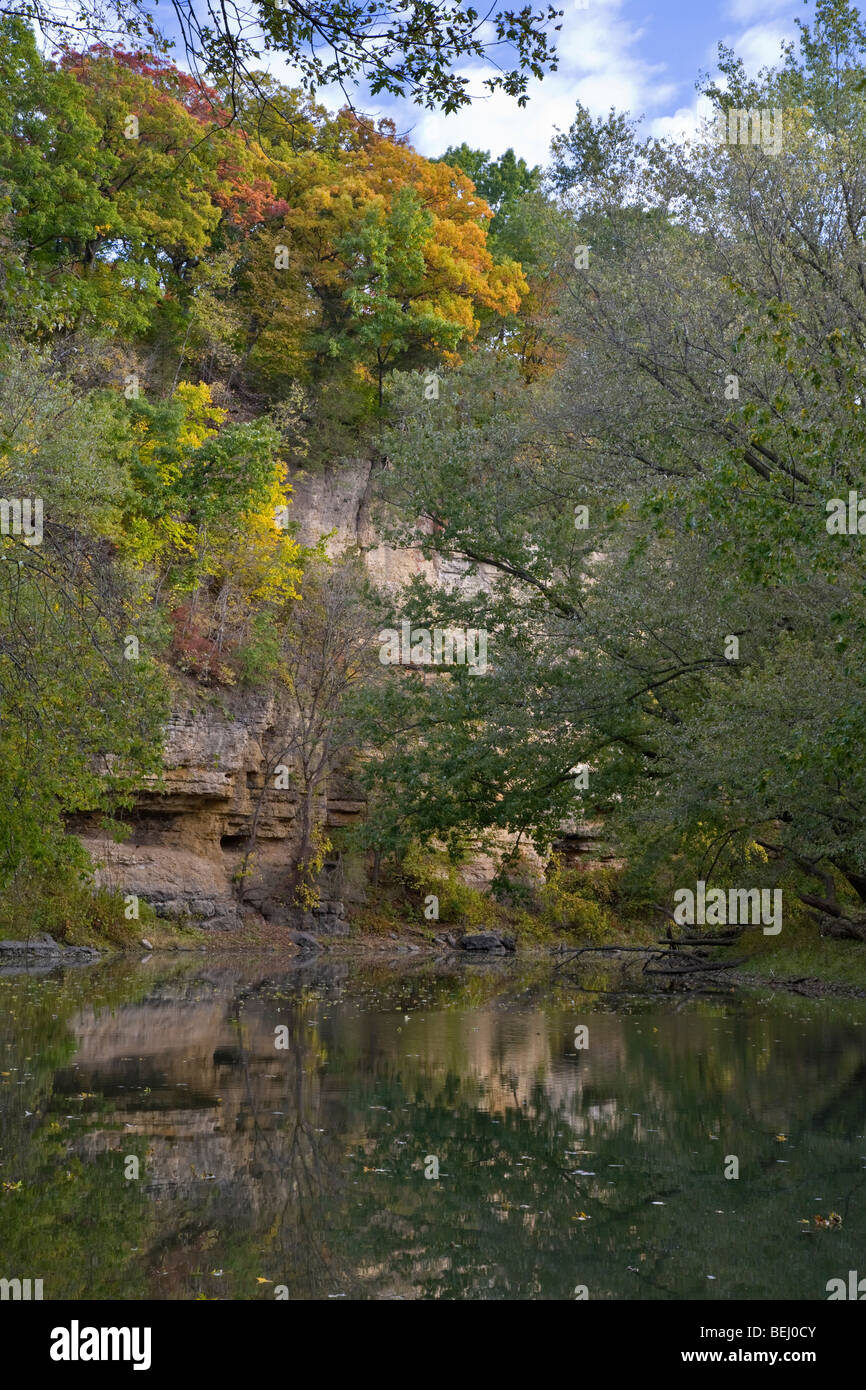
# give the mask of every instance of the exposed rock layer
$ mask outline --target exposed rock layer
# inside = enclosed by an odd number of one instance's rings
[[[280,745],[271,702],[261,695],[203,691],[189,681],[186,701],[180,702],[166,725],[162,785],[141,788],[129,820],[131,836],[121,844],[107,838],[94,821],[83,818],[74,825],[97,867],[97,882],[150,903],[160,915],[193,919],[213,932],[237,927],[251,911],[279,925],[321,935],[345,935],[347,928],[345,905],[364,901],[365,868],[334,852],[319,876],[323,902],[312,912],[302,912],[291,904],[290,876],[297,839],[298,791],[274,787],[266,749]],[[298,474],[293,480],[293,514],[301,541],[312,545],[325,535],[331,556],[357,545],[362,551],[372,580],[383,589],[397,590],[421,573],[432,583],[472,591],[489,581],[489,572],[470,573],[463,562],[438,558],[427,561],[418,549],[396,549],[383,543],[376,530],[370,503],[372,463],[359,458],[318,474]],[[316,807],[316,816],[331,833],[356,823],[365,811],[361,792],[345,774],[332,777]],[[481,853],[460,872],[472,887],[487,888],[497,870],[496,857]],[[536,882],[541,877],[542,863],[527,849],[524,856]],[[578,835],[567,837],[561,848],[586,850]],[[248,860],[249,834],[258,808],[254,854]]]

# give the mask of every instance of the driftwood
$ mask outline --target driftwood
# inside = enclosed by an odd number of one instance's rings
[[[649,946],[589,946],[577,949],[569,955],[569,959],[584,953],[613,953],[628,952],[650,954],[659,954],[657,945]],[[667,946],[671,943],[663,943]]]
[[[585,946],[568,953],[557,965],[557,969],[585,954],[617,955],[631,953],[645,956],[642,974],[646,976],[658,976],[672,979],[681,976],[695,976],[731,969],[744,963],[747,957],[714,962],[707,959],[707,948],[729,946],[740,940],[743,932],[741,925],[718,932],[675,936],[669,926],[665,938],[658,939],[656,944],[648,946]],[[676,922],[669,909],[654,902],[653,906],[678,927],[683,924]]]
[[[644,974],[655,976],[682,976],[720,971],[733,968],[745,962],[749,958],[743,957],[732,961],[728,960],[717,962],[703,962],[697,963],[692,959],[687,965],[676,968],[651,968],[649,960],[644,968]]]
[[[800,893],[799,896],[801,901],[825,914],[837,917],[842,917],[842,909],[834,898],[826,898],[806,893]]]
[[[670,934],[662,940],[661,944],[674,942],[678,945],[692,944],[711,945],[726,945],[742,936],[743,926],[736,926],[720,932],[712,933],[686,935],[674,938]],[[677,926],[681,925],[669,909],[657,903],[651,905]]]
[[[740,939],[741,933],[739,929],[735,934],[727,935],[723,934],[676,938],[664,938],[658,939],[658,944],[666,946],[686,947],[701,946],[725,946],[733,944]]]
[[[576,949],[564,959],[572,959],[579,955],[586,953],[613,954],[626,952],[652,955],[669,954],[676,950],[681,944],[688,947],[722,945],[732,944],[737,938],[732,938],[719,941],[712,937],[700,937],[683,941],[662,939],[658,944],[643,946],[588,946]]]
[[[799,899],[814,910],[820,936],[841,939],[851,939],[866,940],[866,912],[854,915],[851,909],[843,908],[835,901],[829,898],[823,898],[802,892]]]
[[[851,918],[843,916],[823,915],[818,919],[819,931],[821,936],[834,938],[866,940],[866,916],[859,918]]]
[[[555,967],[557,971],[569,962],[586,953],[607,954],[634,953],[649,954],[661,954],[656,946],[647,947],[629,946],[586,946],[575,950],[562,957]]]
[[[639,954],[646,957],[642,972],[643,976],[661,976],[670,977],[698,975],[732,968],[743,963],[745,957],[732,961],[711,962],[706,957],[706,952],[695,948],[717,945],[723,946],[732,944],[739,938],[740,932],[731,935],[721,934],[675,940],[667,938],[652,946],[588,946],[577,949],[563,958],[557,965],[557,971],[567,963],[584,954],[602,954],[617,955],[625,953]],[[678,953],[681,946],[692,953],[684,956]],[[660,962],[683,962],[671,968]]]

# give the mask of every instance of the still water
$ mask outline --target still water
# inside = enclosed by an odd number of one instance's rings
[[[330,963],[187,956],[0,977],[0,1277],[42,1279],[45,1299],[573,1299],[581,1288],[590,1299],[827,1299],[826,1281],[866,1269],[866,1003],[736,994],[634,994],[618,973],[515,962]],[[821,1229],[813,1219],[839,1213],[842,1226]],[[586,1047],[575,1047],[576,1026],[587,1027]]]

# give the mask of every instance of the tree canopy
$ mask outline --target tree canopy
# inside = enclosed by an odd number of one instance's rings
[[[555,33],[562,12],[551,5],[512,7],[495,5],[484,14],[455,0],[408,0],[396,6],[360,0],[238,0],[224,3],[172,0],[169,21],[159,21],[149,0],[122,0],[108,8],[99,0],[78,0],[73,10],[55,0],[8,0],[0,6],[0,15],[16,15],[33,22],[53,40],[71,48],[112,33],[116,40],[178,48],[193,72],[223,82],[235,96],[258,85],[255,74],[264,53],[283,54],[297,70],[302,88],[313,94],[324,86],[337,85],[345,92],[359,81],[367,84],[372,95],[407,96],[417,104],[450,112],[467,105],[472,99],[470,80],[462,69],[468,61],[494,58],[494,72],[483,77],[482,90],[501,90],[526,104],[528,80],[556,69]]]
[[[721,51],[725,89],[705,84],[717,108],[771,108],[784,113],[782,152],[755,143],[719,145],[713,128],[689,142],[640,141],[631,122],[615,113],[599,121],[580,108],[570,129],[554,141],[550,181],[571,224],[557,256],[558,314],[565,350],[557,366],[526,389],[502,358],[470,359],[450,374],[437,402],[426,403],[409,376],[393,383],[401,418],[390,434],[384,487],[397,535],[420,538],[429,554],[461,560],[493,578],[472,597],[415,581],[405,609],[414,621],[486,628],[491,665],[484,679],[458,667],[432,684],[411,670],[388,691],[394,747],[368,770],[379,785],[403,789],[389,832],[399,836],[505,826],[547,845],[563,824],[602,814],[621,834],[635,879],[677,874],[790,881],[828,896],[866,890],[862,745],[864,734],[862,559],[860,529],[849,508],[863,490],[864,200],[866,35],[853,7],[827,0],[776,68],[747,83],[741,63]]]
[[[637,891],[663,893],[672,873],[794,883],[807,897],[866,894],[862,537],[866,172],[866,30],[846,0],[818,0],[814,22],[757,78],[722,47],[718,81],[702,80],[715,113],[771,110],[775,140],[719,143],[717,122],[687,141],[646,140],[626,112],[596,117],[582,107],[553,141],[547,170],[464,145],[426,159],[386,121],[319,105],[309,82],[293,89],[260,72],[254,93],[214,68],[207,83],[175,66],[159,46],[83,45],[44,59],[21,15],[1,20],[0,302],[7,330],[2,458],[6,499],[44,499],[45,541],[5,528],[0,673],[11,797],[30,809],[6,835],[6,874],[25,864],[41,821],[56,827],[83,803],[115,808],[154,761],[153,738],[173,680],[258,685],[300,710],[297,643],[315,644],[332,617],[323,551],[300,546],[289,523],[294,471],[365,456],[384,537],[421,550],[450,580],[385,595],[392,623],[485,632],[488,667],[383,671],[339,663],[334,722],[368,751],[369,842],[379,849],[511,831],[545,850],[565,826],[602,816],[622,844]],[[61,779],[29,780],[29,741],[43,725],[74,749]],[[349,592],[352,566],[332,575],[351,634],[379,608]],[[85,736],[71,730],[84,687],[97,712]],[[291,6],[269,12],[281,34],[298,21]],[[56,623],[64,656],[48,656],[43,640]],[[307,651],[304,681],[314,687],[321,664]]]

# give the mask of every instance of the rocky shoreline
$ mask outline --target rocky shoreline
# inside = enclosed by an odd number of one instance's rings
[[[141,950],[151,954],[247,952],[309,956],[320,952],[345,960],[408,956],[447,956],[467,962],[487,958],[515,958],[519,951],[514,938],[496,931],[439,933],[433,940],[425,936],[411,941],[393,932],[386,939],[379,935],[357,937],[330,931],[326,925],[321,937],[315,934],[315,925],[312,931],[291,930],[280,933],[279,939],[255,943],[234,939],[230,933],[222,933],[208,945],[176,945],[155,947],[143,937],[138,948],[104,949],[81,945],[62,945],[48,933],[37,933],[23,940],[0,940],[0,974],[47,971],[57,967],[95,964],[110,957],[135,955]],[[866,998],[866,989],[850,983],[803,976],[769,978],[735,968],[718,972],[714,982],[734,988],[757,989],[793,993],[810,998],[833,997]],[[520,952],[521,957],[554,957],[568,952],[567,946],[529,947]]]
[[[59,943],[48,933],[39,933],[23,940],[0,940],[0,971],[7,967],[42,966],[49,968],[59,964],[66,965],[95,963],[102,958],[102,953],[93,947],[85,946],[65,946]]]

